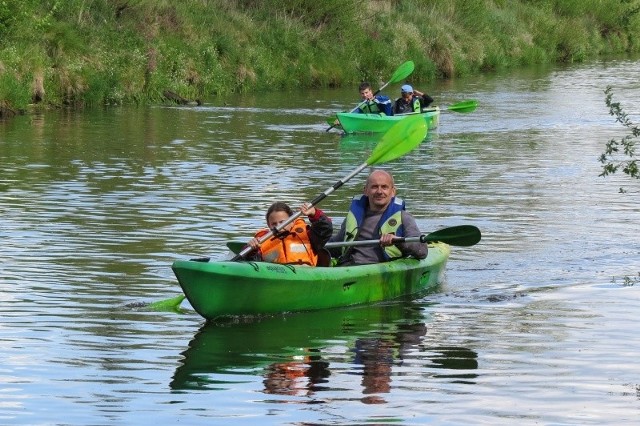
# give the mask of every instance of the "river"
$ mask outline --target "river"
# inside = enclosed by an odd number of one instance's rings
[[[318,90],[212,99],[197,107],[172,106],[97,108],[80,111],[52,110],[0,122],[0,424],[24,425],[201,424],[247,425],[288,424],[543,424],[635,424],[640,414],[640,339],[636,337],[640,290],[640,209],[636,182],[620,173],[603,179],[598,159],[606,142],[628,132],[608,114],[603,92],[608,84],[633,120],[640,108],[640,61],[613,59],[572,66],[528,69],[443,82],[423,87],[442,107],[467,99],[479,99],[479,108],[469,115],[444,110],[439,125],[416,150],[383,166],[394,173],[399,193],[425,232],[467,223],[481,228],[483,239],[473,247],[453,247],[444,281],[437,290],[415,301],[207,325],[185,300],[179,312],[147,310],[145,304],[181,294],[171,268],[172,261],[197,256],[225,257],[225,240],[247,237],[263,225],[265,208],[276,199],[296,204],[313,199],[363,162],[377,142],[372,136],[345,137],[324,123],[335,111],[351,109],[357,103],[356,90]],[[324,200],[319,206],[339,222],[364,181],[363,172]],[[395,96],[400,87],[391,86],[385,93]]]

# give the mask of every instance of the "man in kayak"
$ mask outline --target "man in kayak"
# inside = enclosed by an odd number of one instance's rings
[[[427,256],[427,246],[422,243],[393,243],[394,237],[416,237],[422,235],[413,216],[405,210],[405,204],[403,200],[396,197],[396,189],[392,175],[388,172],[379,169],[371,172],[366,181],[362,195],[356,196],[352,201],[349,212],[336,236],[332,237],[330,241],[351,241],[379,239],[381,244],[342,247],[339,251],[332,251],[332,255],[338,257],[337,265],[342,266],[383,262],[402,257],[414,257],[421,260]]]
[[[435,100],[427,94],[414,89],[411,85],[406,84],[401,87],[401,97],[396,100],[393,106],[393,114],[398,115],[410,113],[421,113],[423,108],[427,108]]]
[[[275,202],[268,209],[265,216],[268,228],[258,231],[248,243],[254,250],[251,260],[288,264],[304,264],[312,266],[317,266],[326,263],[324,247],[333,233],[333,228],[331,220],[324,212],[306,203],[300,207],[300,211],[307,216],[312,225],[308,225],[302,218],[298,218],[277,232],[269,239],[259,244],[260,238],[287,220],[293,213],[292,209],[284,202]]]
[[[359,92],[363,101],[359,106],[355,112],[359,113],[392,115],[392,104],[389,97],[382,95],[375,96],[372,90],[370,83],[364,82],[359,85]]]

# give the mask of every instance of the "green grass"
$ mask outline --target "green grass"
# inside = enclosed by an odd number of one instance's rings
[[[214,95],[354,85],[363,80],[382,82],[405,60],[413,60],[417,67],[410,80],[417,84],[439,79],[501,70],[526,65],[560,62],[580,62],[605,54],[636,52],[640,49],[640,2],[635,0],[429,0],[276,0],[267,3],[255,0],[185,0],[177,3],[166,0],[1,0],[0,5],[0,106],[24,110],[32,101],[35,79],[40,78],[46,95],[40,105],[93,105],[163,102],[162,92],[169,90],[189,99],[203,99]]]

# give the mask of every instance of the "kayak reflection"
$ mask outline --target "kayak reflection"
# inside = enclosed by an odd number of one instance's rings
[[[445,369],[447,352],[423,347],[427,329],[424,306],[411,301],[390,304],[303,313],[293,315],[258,318],[235,323],[205,323],[190,342],[170,384],[173,390],[220,390],[234,388],[238,383],[254,382],[256,377],[262,377],[263,392],[270,394],[309,396],[323,390],[331,390],[330,381],[332,375],[345,374],[345,362],[349,369],[346,373],[360,375],[364,403],[383,403],[379,394],[390,392],[393,367],[402,365],[408,352],[427,352],[435,358],[430,363]],[[471,364],[451,361],[451,368],[476,368]],[[458,358],[460,353],[472,353],[466,349],[456,348]],[[477,356],[473,353],[465,358],[476,360]]]

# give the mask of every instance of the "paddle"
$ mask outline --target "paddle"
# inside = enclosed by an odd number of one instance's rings
[[[466,113],[473,112],[477,108],[478,104],[478,100],[465,100],[467,101],[462,101],[448,106],[440,107],[440,111],[452,111],[462,113]]]
[[[477,227],[470,225],[460,225],[439,230],[426,235],[422,235],[418,237],[400,237],[393,239],[394,243],[407,242],[420,242],[424,243],[433,242],[440,242],[455,246],[468,247],[477,244],[481,238],[481,232]],[[331,248],[351,246],[355,246],[376,245],[380,243],[379,239],[374,240],[367,240],[343,242],[330,242],[325,245],[325,248]],[[229,241],[226,246],[234,253],[238,253],[246,246],[246,242],[236,241]]]
[[[474,100],[465,100],[449,106],[435,107],[437,106],[423,108],[420,112],[412,112],[401,115],[419,114],[422,113],[435,112],[438,107],[440,111],[450,111],[462,113],[467,113],[472,112],[478,107],[478,102]]]
[[[481,232],[477,227],[470,225],[462,225],[442,229],[431,233],[427,235],[422,235],[418,237],[400,237],[392,239],[394,243],[411,242],[420,242],[424,243],[433,242],[440,242],[455,246],[460,246],[465,247],[472,246],[479,242],[481,238]],[[326,244],[324,248],[329,248],[353,246],[376,245],[380,243],[380,239],[374,240],[367,240],[343,242],[331,242]]]
[[[390,84],[396,83],[404,79],[410,75],[413,71],[415,66],[413,61],[407,61],[399,66],[396,70],[392,75],[389,81],[384,84],[375,92],[374,91],[374,96],[380,92]],[[357,111],[367,100],[362,100],[355,108],[350,111],[352,112]],[[336,126],[336,124],[332,124],[326,131],[327,132]]]
[[[180,294],[171,298],[158,301],[150,303],[136,303],[128,304],[127,307],[140,308],[144,308],[145,310],[164,311],[178,311],[181,303],[185,298],[185,294]]]
[[[383,136],[367,160],[357,168],[325,191],[310,202],[311,206],[315,206],[321,201],[367,167],[391,161],[411,151],[415,148],[426,138],[427,130],[426,122],[419,116],[415,116],[394,124]],[[298,211],[259,239],[259,243],[261,244],[301,216],[302,212]],[[253,247],[246,247],[230,260],[237,261],[244,258],[253,251]]]
[[[326,123],[333,127],[341,127],[340,124],[335,124],[335,120],[337,119],[337,116],[335,116],[327,118]]]

